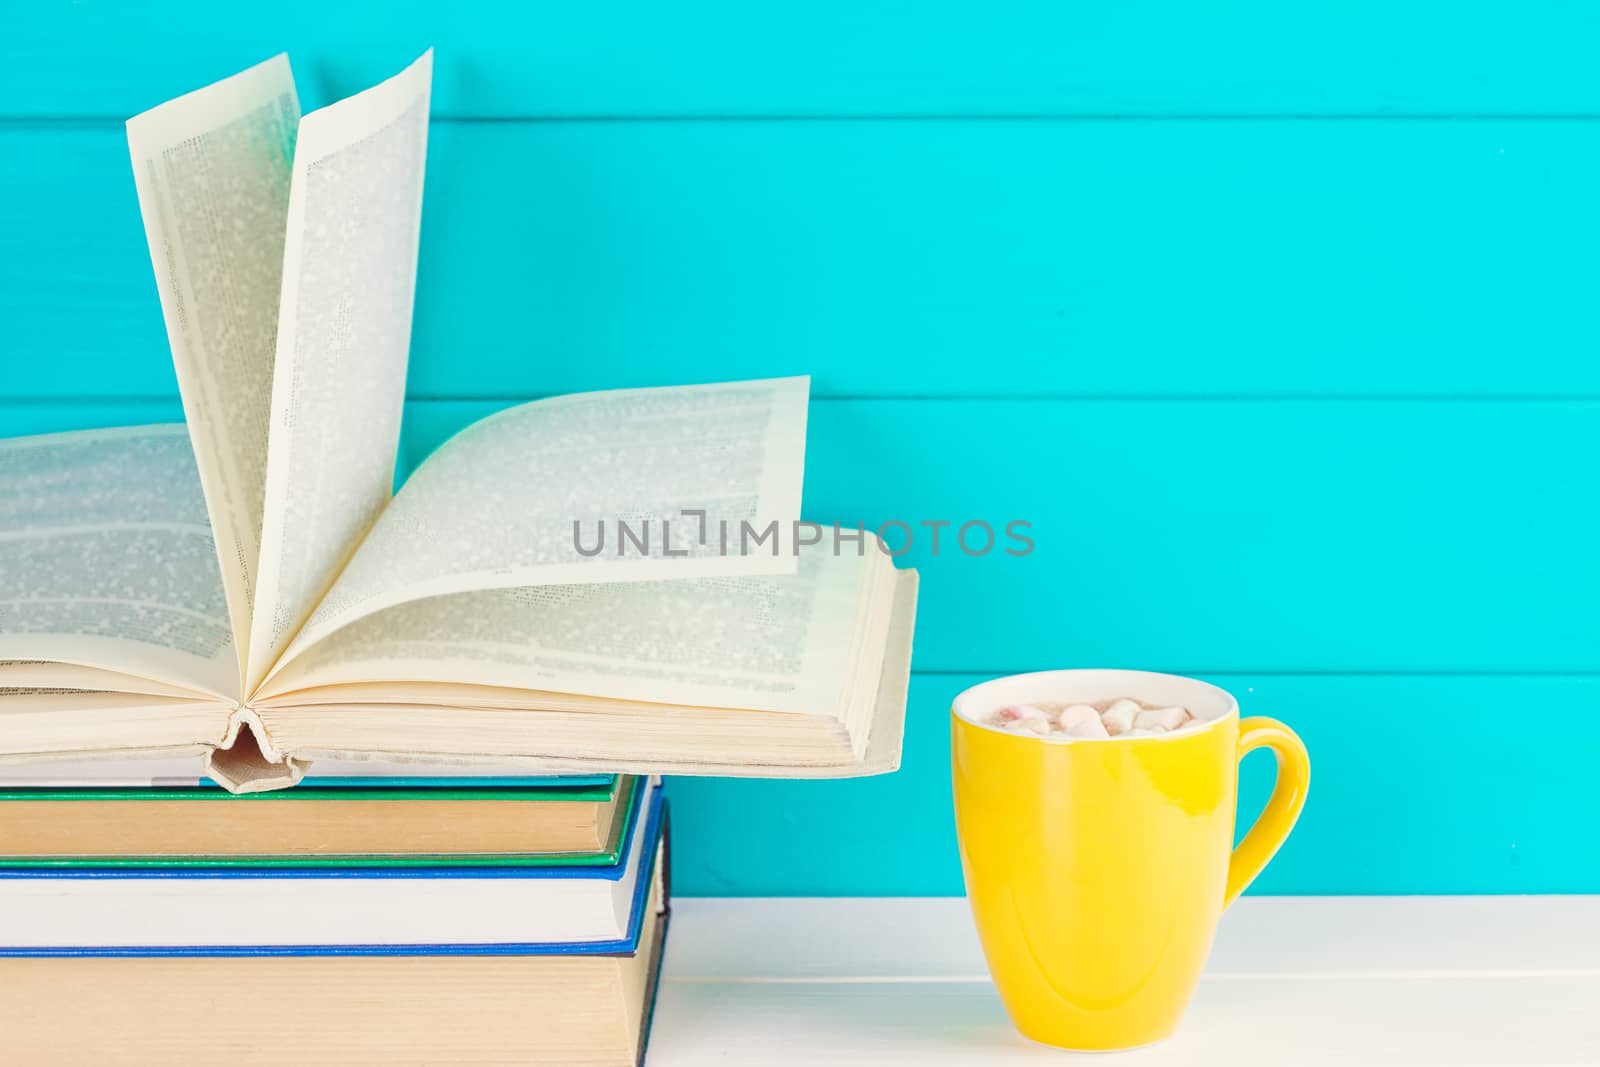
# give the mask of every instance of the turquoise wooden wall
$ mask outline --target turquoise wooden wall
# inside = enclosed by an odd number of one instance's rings
[[[575,389],[810,372],[815,380],[805,510],[815,520],[1029,519],[1039,547],[1026,559],[912,552],[925,577],[903,771],[887,778],[830,784],[676,780],[677,880],[682,893],[959,893],[949,797],[945,709],[952,694],[987,675],[1062,665],[1122,665],[1200,674],[1297,727],[1312,747],[1316,778],[1302,827],[1257,887],[1279,893],[1600,891],[1593,770],[1600,763],[1599,320],[1594,309],[1600,166],[1600,9],[1565,3],[1105,3],[748,5],[732,3],[263,5],[51,1],[7,8],[0,38],[0,326],[5,327],[0,433],[175,419],[178,405],[120,126],[125,116],[287,48],[309,108],[387,75],[430,43],[439,49],[405,453],[411,464],[466,420],[527,397]],[[1271,771],[1250,761],[1246,805],[1259,805]]]

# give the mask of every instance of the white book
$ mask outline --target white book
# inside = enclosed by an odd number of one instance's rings
[[[637,934],[651,876],[663,876],[664,809],[659,783],[653,781],[637,800],[618,863],[610,866],[533,866],[408,868],[61,869],[0,871],[0,956],[112,955],[381,954],[403,947],[428,952],[523,952],[624,951]]]
[[[393,493],[418,253],[431,79],[431,52],[390,81],[303,117],[287,59],[281,56],[129,120],[128,133],[136,184],[187,422],[0,441],[0,762],[204,757],[205,775],[240,793],[293,785],[315,761],[437,762],[504,773],[666,772],[799,777],[880,773],[898,766],[916,591],[915,571],[897,571],[869,533],[803,527],[800,508],[808,387],[803,377],[542,398],[483,419],[442,446]]]

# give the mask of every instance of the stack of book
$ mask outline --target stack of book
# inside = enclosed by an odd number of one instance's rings
[[[0,1027],[8,1063],[176,1062],[197,1054],[283,1062],[496,1062],[631,1065],[643,1058],[668,917],[667,817],[658,781],[626,775],[547,778],[423,775],[346,777],[331,765],[293,790],[237,797],[197,778],[177,785],[166,768],[122,787],[12,775],[0,795]]]

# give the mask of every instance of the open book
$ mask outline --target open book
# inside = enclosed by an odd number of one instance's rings
[[[0,441],[0,760],[207,754],[209,775],[238,792],[292,785],[315,758],[473,761],[543,770],[827,777],[887,771],[898,765],[915,603],[916,573],[896,570],[869,534],[799,524],[807,396],[805,378],[545,398],[495,414],[455,436],[392,493],[404,398],[428,125],[431,52],[379,87],[302,117],[287,60],[281,56],[128,122],[135,176],[187,422]]]

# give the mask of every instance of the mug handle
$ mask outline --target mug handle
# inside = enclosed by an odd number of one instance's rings
[[[1309,756],[1302,740],[1285,724],[1269,717],[1251,717],[1241,720],[1237,758],[1241,760],[1251,751],[1264,747],[1271,749],[1277,761],[1276,783],[1266,805],[1255,823],[1233,851],[1228,872],[1223,907],[1228,907],[1259,874],[1279,849],[1294,826],[1305,804],[1310,778]]]

